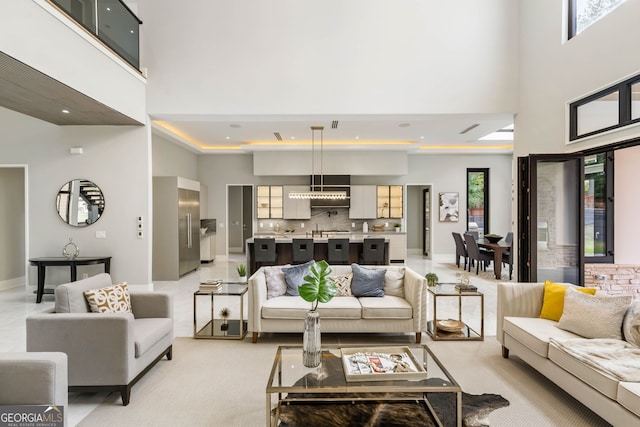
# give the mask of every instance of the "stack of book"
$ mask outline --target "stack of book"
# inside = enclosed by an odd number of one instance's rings
[[[477,287],[473,286],[474,285],[468,284],[459,283],[455,285],[455,290],[459,292],[475,292],[477,291]]]
[[[217,291],[221,290],[222,286],[222,280],[208,280],[200,283],[199,290],[202,291]]]

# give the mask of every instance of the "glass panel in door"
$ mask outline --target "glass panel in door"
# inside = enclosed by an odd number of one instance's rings
[[[583,223],[583,162],[580,156],[548,155],[533,155],[528,157],[529,167],[528,182],[530,194],[528,210],[529,223],[526,228],[529,234],[528,247],[524,254],[530,262],[528,281],[537,282],[546,280],[583,284],[583,245],[582,241]]]

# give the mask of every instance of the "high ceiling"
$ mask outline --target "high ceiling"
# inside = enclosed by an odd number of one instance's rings
[[[411,152],[464,152],[509,153],[513,151],[512,132],[500,132],[488,139],[479,139],[513,124],[513,116],[509,114],[482,115],[478,114],[458,115],[281,115],[187,116],[152,115],[154,132],[182,144],[199,153],[243,152],[283,150],[300,150],[310,146],[314,136],[316,147],[320,142],[319,130],[312,135],[311,126],[323,126],[323,147],[327,150],[352,150],[356,149],[391,150],[403,150]]]
[[[480,139],[513,123],[512,114],[420,115],[395,114],[391,115],[210,115],[169,115],[155,114],[151,116],[154,132],[197,153],[237,153],[265,150],[308,150],[312,143],[311,126],[324,126],[322,137],[323,147],[327,150],[402,150],[414,153],[438,152],[495,153],[509,153],[513,152],[512,139],[498,138]],[[59,125],[140,125],[142,124],[36,70],[0,52],[0,106]],[[320,132],[315,132],[315,144],[320,144]],[[510,137],[510,132],[500,132],[497,136]]]

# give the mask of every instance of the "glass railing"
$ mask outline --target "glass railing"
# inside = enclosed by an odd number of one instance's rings
[[[89,31],[127,62],[139,70],[139,27],[142,23],[128,7],[120,0],[48,0]]]

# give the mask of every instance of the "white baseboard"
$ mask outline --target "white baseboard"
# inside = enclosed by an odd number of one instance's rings
[[[5,290],[13,288],[24,285],[26,280],[25,276],[21,276],[23,277],[20,277],[3,281],[0,281],[0,290]]]

